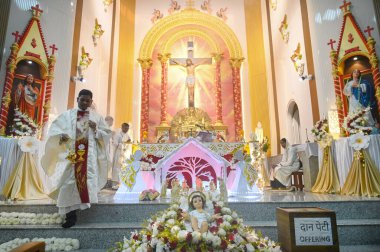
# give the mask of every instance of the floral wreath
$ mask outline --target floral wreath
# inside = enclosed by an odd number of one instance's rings
[[[189,207],[193,208],[191,207],[192,205],[192,203],[191,203],[194,197],[201,197],[204,202],[206,202],[206,197],[204,193],[200,191],[195,191],[191,193],[188,198],[188,203]]]

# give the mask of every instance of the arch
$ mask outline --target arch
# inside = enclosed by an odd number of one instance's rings
[[[155,47],[162,37],[167,33],[173,29],[188,25],[195,25],[205,29],[214,31],[224,42],[230,53],[231,58],[242,58],[242,50],[239,42],[235,34],[231,28],[226,25],[223,21],[216,17],[206,14],[194,9],[186,9],[182,11],[171,15],[159,20],[148,32],[143,41],[140,49],[139,56],[140,59],[152,58],[152,55]]]
[[[287,114],[288,128],[288,137],[291,144],[299,144],[301,143],[300,126],[300,122],[299,111],[297,103],[293,100],[290,100],[288,104]]]

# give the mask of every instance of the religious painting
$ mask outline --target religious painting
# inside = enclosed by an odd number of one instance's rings
[[[36,124],[40,124],[42,119],[42,108],[44,93],[44,89],[45,81],[40,79],[39,73],[32,69],[34,68],[29,68],[30,71],[25,71],[25,62],[19,62],[13,82],[11,94],[11,100],[8,117],[7,128],[6,130],[8,134],[10,134],[16,122],[15,120],[20,114],[24,114],[29,118]],[[26,64],[33,64],[31,61],[26,61]]]
[[[347,91],[352,80],[353,73],[348,73],[339,77],[341,77],[341,88],[343,91],[345,99],[343,99],[343,109],[345,116],[349,113],[350,109],[350,106],[356,106],[366,107],[370,107],[371,111],[372,119],[370,118],[371,121],[380,122],[380,118],[379,113],[377,106],[377,100],[375,96],[375,90],[372,73],[371,69],[366,69],[362,70],[354,69],[350,72],[356,71],[360,71],[359,84],[359,89],[360,89],[358,93],[353,93],[352,98],[346,93],[352,90]],[[352,102],[355,98],[355,104],[350,104],[350,99]],[[351,110],[356,110],[352,107]]]

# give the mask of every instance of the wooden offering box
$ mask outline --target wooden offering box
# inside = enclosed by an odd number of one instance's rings
[[[281,244],[281,248],[286,252],[328,252],[339,252],[339,246],[335,212],[330,210],[314,207],[300,208],[276,208],[277,222],[278,240]]]

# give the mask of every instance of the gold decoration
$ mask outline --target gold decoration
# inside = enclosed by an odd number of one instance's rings
[[[293,63],[296,70],[299,75],[299,76],[303,76],[304,72],[304,65],[305,65],[302,59],[301,48],[300,42],[299,44],[298,42],[297,47],[294,51],[292,56],[290,58]]]
[[[0,127],[0,134],[1,136],[5,136],[5,127]]]
[[[170,58],[171,56],[171,54],[170,53],[166,53],[162,54],[158,53],[158,60],[163,63],[167,62]]]
[[[50,100],[47,102],[46,103],[43,107],[44,108],[44,112],[47,114],[49,114],[51,107],[51,101]]]
[[[143,69],[147,69],[151,68],[151,67],[153,63],[152,59],[151,58],[147,58],[143,59],[140,58],[136,60],[140,63],[140,64]]]
[[[336,102],[335,103],[338,109],[343,109],[343,104],[342,99],[338,96],[336,96]]]
[[[215,62],[220,62],[223,58],[223,53],[212,53],[211,55]]]
[[[94,46],[97,46],[97,43],[101,36],[103,35],[104,31],[102,28],[101,24],[99,24],[97,18],[95,18],[95,25],[92,37],[93,39]]]
[[[184,137],[195,136],[197,131],[204,130],[212,130],[212,122],[208,114],[201,109],[192,107],[190,108],[186,108],[179,111],[173,118],[171,125],[171,132],[176,135],[180,138]]]
[[[3,105],[5,109],[8,109],[9,107],[10,101],[11,103],[11,98],[10,91],[6,92],[6,93],[2,99]]]
[[[378,67],[378,63],[379,61],[377,57],[375,56],[377,55],[371,55],[370,60],[370,62],[372,66],[372,68],[376,68]]]
[[[173,30],[179,27],[190,24],[201,27],[198,29],[210,30],[214,31],[216,35],[223,39],[232,58],[241,58],[243,55],[239,40],[237,38],[233,30],[221,20],[218,18],[199,11],[194,9],[186,9],[168,16],[157,22],[145,37],[141,46],[139,57],[142,59],[151,57],[155,48],[164,35]],[[165,49],[160,51],[166,51]]]
[[[68,160],[73,164],[74,164],[78,161],[76,161],[77,156],[75,152],[76,151],[70,150],[66,158]]]
[[[275,11],[277,8],[277,0],[270,0],[270,6],[273,11]]]
[[[79,63],[78,70],[80,76],[83,77],[84,71],[85,70],[86,70],[91,63],[92,62],[92,58],[89,57],[89,53],[86,52],[84,46],[82,46],[81,51],[82,49],[81,59]]]
[[[283,19],[279,28],[279,30],[281,34],[282,38],[285,43],[288,43],[289,39],[289,32],[288,27],[287,16],[286,13]]]
[[[379,85],[376,89],[376,94],[375,95],[377,98],[377,100],[380,100],[380,89]]]
[[[242,63],[243,62],[245,58],[243,57],[239,58],[232,58],[230,59],[230,63],[233,68],[240,68]]]

